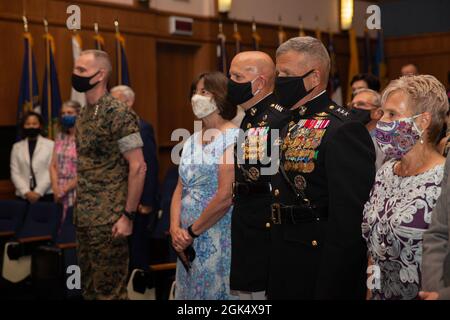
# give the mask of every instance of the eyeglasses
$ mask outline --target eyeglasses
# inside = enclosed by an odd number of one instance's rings
[[[376,105],[368,102],[361,101],[358,101],[354,102],[349,102],[347,105],[348,108],[366,109],[374,110],[375,109],[379,107],[379,106]]]

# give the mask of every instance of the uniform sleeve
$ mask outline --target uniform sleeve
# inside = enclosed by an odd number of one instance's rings
[[[117,143],[122,154],[126,152],[143,146],[143,142],[140,133],[139,129],[138,118],[136,114],[131,110],[127,108],[121,108],[116,111],[112,121],[111,128],[112,134]]]
[[[449,213],[448,202],[448,195],[450,184],[448,177],[450,166],[450,158],[447,158],[444,175],[441,188],[441,194],[432,213],[432,220],[428,230],[424,233],[422,269],[423,267],[422,277],[423,287],[425,291],[436,291],[443,290],[444,286],[444,264],[448,253],[449,229],[449,224],[448,217]],[[447,299],[450,299],[450,287],[446,289],[448,294]]]
[[[375,152],[373,143],[367,130],[360,122],[348,122],[337,129],[334,135],[330,137],[325,157],[325,164],[328,181],[329,200],[328,207],[328,221],[326,237],[322,251],[322,261],[318,277],[318,298],[331,299],[340,297],[343,299],[364,298],[367,262],[367,247],[362,237],[361,227],[363,215],[363,208],[374,182],[375,172]]]

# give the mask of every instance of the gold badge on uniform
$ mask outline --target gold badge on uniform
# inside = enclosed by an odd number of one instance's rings
[[[253,167],[252,167],[248,170],[249,176],[249,178],[254,181],[257,181],[260,175],[259,170],[257,168]]]
[[[296,175],[294,179],[294,183],[296,188],[301,191],[305,190],[306,188],[307,183],[305,178],[301,175]]]

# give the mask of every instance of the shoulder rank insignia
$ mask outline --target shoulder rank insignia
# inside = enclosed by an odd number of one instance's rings
[[[330,104],[329,109],[334,111],[339,114],[347,117],[348,115],[349,117],[349,113],[347,109],[337,106],[331,105]]]
[[[322,113],[316,113],[316,116],[323,117],[329,116],[328,115],[328,113],[324,112],[320,112]]]
[[[336,111],[345,116],[348,116],[349,114],[348,110],[345,109],[341,107],[338,107],[336,110]]]
[[[283,112],[284,110],[284,108],[278,104],[271,104],[271,107],[275,109],[280,112]]]

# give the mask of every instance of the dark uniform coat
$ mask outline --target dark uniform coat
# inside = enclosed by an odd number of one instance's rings
[[[281,175],[274,176],[274,187],[279,195],[275,202],[283,206],[295,205],[303,202],[297,198],[306,198],[314,208],[313,212],[317,218],[305,222],[289,223],[273,224],[271,228],[272,237],[271,241],[268,295],[270,299],[365,299],[365,293],[367,257],[365,244],[362,237],[361,226],[364,205],[368,198],[375,177],[375,155],[373,143],[367,130],[362,123],[350,120],[348,111],[332,102],[325,92],[293,112],[294,120],[283,130],[282,165],[290,182]]]
[[[254,292],[266,290],[268,274],[268,252],[270,236],[270,206],[273,200],[270,188],[271,176],[262,171],[264,166],[267,170],[272,164],[265,161],[270,158],[259,157],[264,161],[257,160],[257,153],[271,155],[271,141],[277,138],[272,134],[271,129],[280,129],[287,124],[291,116],[290,112],[276,104],[275,96],[271,94],[247,111],[241,125],[242,132],[235,149],[235,179],[242,192],[236,192],[234,202],[234,208],[232,216],[232,252],[230,282],[231,290],[237,290]],[[249,140],[259,137],[263,143],[257,147]],[[244,144],[243,132],[248,133],[247,145]],[[254,188],[259,189],[256,193],[250,190]]]

